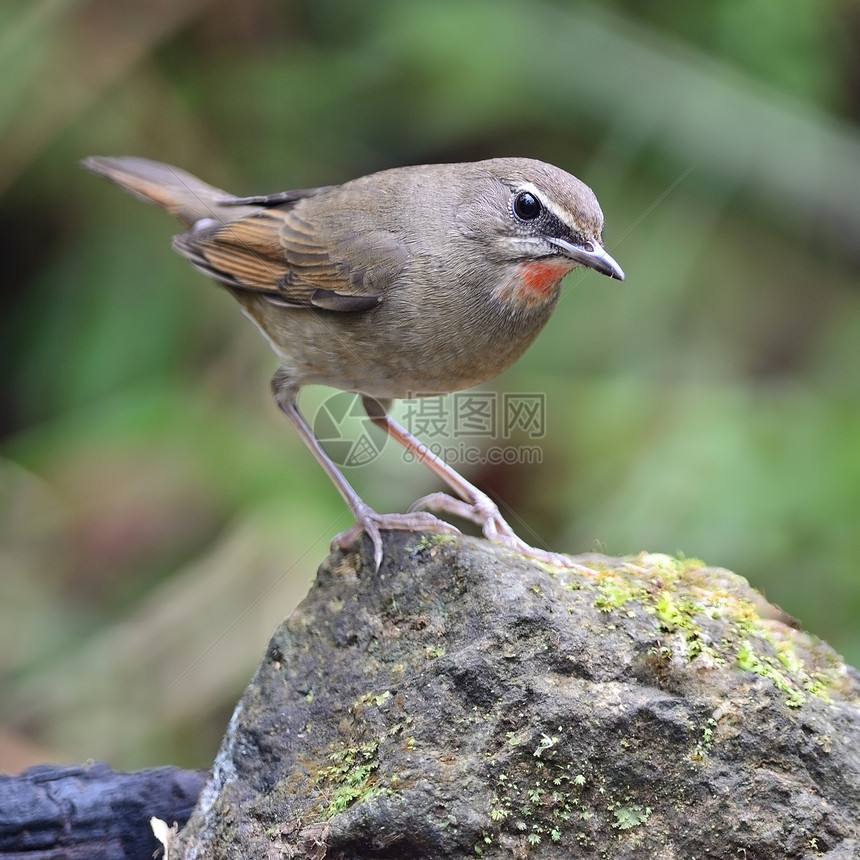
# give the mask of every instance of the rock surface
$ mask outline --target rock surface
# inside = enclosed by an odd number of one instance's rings
[[[762,860],[860,857],[860,674],[847,667],[827,645],[795,629],[790,620],[731,572],[651,554],[624,561],[596,555],[579,557],[594,573],[544,567],[477,539],[388,533],[382,569],[373,574],[365,555],[336,552],[326,560],[308,597],[275,632],[262,664],[234,714],[211,778],[189,823],[171,846],[171,857],[200,858],[427,858],[486,857],[680,858]]]

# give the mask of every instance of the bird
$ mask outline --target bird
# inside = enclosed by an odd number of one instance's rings
[[[271,384],[275,401],[340,493],[357,522],[332,540],[333,548],[350,549],[365,534],[370,540],[377,572],[383,560],[382,531],[395,530],[460,533],[456,527],[431,512],[457,516],[478,524],[486,538],[542,562],[571,566],[568,557],[533,547],[518,537],[489,496],[459,474],[389,415],[392,400],[445,394],[482,384],[514,364],[546,324],[559,301],[563,276],[579,266],[622,281],[625,273],[603,246],[603,213],[591,188],[559,167],[531,158],[514,157],[390,168],[340,184],[246,197],[232,195],[177,167],[143,158],[93,156],[83,166],[175,216],[187,229],[173,238],[173,247],[199,270],[227,288],[270,345],[280,362]],[[318,440],[297,406],[299,391],[311,383],[358,393],[370,421],[427,466],[454,494],[435,492],[418,500],[405,512],[378,513],[359,496]]]

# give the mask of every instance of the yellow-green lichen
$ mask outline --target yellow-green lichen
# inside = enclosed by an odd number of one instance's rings
[[[430,551],[437,547],[453,542],[457,540],[457,536],[449,533],[440,532],[436,533],[428,533],[424,532],[421,536],[417,544],[408,550],[410,554],[418,554]]]
[[[827,654],[820,662],[826,667],[812,672],[797,651],[792,630],[777,632],[773,623],[762,619],[757,611],[756,596],[743,579],[728,572],[708,569],[698,559],[674,559],[665,555],[644,553],[628,560],[626,565],[600,569],[590,582],[571,582],[570,590],[592,589],[595,593],[593,605],[603,613],[634,617],[640,611],[654,617],[660,635],[652,652],[667,660],[675,658],[690,661],[703,657],[713,664],[731,664],[767,679],[783,692],[790,707],[799,707],[810,694],[829,702],[828,687],[838,682],[838,672],[828,672]],[[714,640],[715,625],[707,622],[717,622],[722,633]],[[828,649],[819,643],[822,653]]]
[[[601,578],[597,586],[598,594],[594,601],[594,606],[604,612],[608,613],[620,609],[635,599],[642,600],[645,596],[645,588],[622,577],[609,575]]]
[[[767,634],[758,633],[776,653],[771,655],[758,650],[749,639],[743,640],[737,652],[737,665],[743,670],[752,672],[771,681],[775,686],[786,694],[786,700],[789,707],[798,707],[804,703],[808,693],[826,701],[831,701],[822,677],[809,672],[803,663],[786,643],[776,643]]]
[[[351,712],[355,713],[365,706],[379,707],[388,702],[391,697],[390,691],[386,691],[380,694],[374,694],[368,693],[361,696],[354,702],[350,709]]]

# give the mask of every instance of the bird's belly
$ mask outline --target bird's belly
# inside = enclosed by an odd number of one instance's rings
[[[433,336],[404,337],[395,343],[390,340],[369,345],[362,352],[362,360],[339,367],[340,382],[317,380],[322,383],[358,391],[383,399],[401,399],[437,395],[470,388],[486,382],[505,370],[519,358],[535,337],[538,329],[524,329],[516,332],[489,336],[472,332],[463,337],[461,332],[449,338],[440,337],[438,332]]]
[[[253,302],[245,302],[246,313],[259,327],[281,360],[283,378],[296,388],[309,384],[320,384],[363,393],[382,399],[397,399],[436,395],[469,388],[488,381],[509,367],[532,342],[551,312],[553,303],[548,303],[545,314],[492,317],[484,306],[482,315],[462,314],[455,321],[438,314],[415,315],[407,321],[403,315],[371,312],[363,315],[311,312],[285,308],[274,326],[270,305],[265,316],[256,312]]]
[[[515,356],[499,364],[498,360],[486,367],[480,362],[442,361],[438,355],[425,362],[418,356],[398,361],[390,354],[376,356],[365,354],[361,362],[347,363],[335,362],[315,365],[302,372],[302,384],[320,384],[363,393],[381,399],[405,399],[443,394],[476,386],[492,378],[515,360]],[[288,361],[286,366],[293,366],[293,362]]]

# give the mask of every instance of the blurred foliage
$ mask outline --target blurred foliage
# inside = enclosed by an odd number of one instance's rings
[[[595,188],[607,218],[606,243],[628,272],[624,285],[574,272],[553,320],[523,361],[493,384],[501,391],[546,392],[547,422],[540,466],[472,468],[471,477],[494,492],[525,538],[560,549],[682,553],[733,568],[860,665],[860,280],[860,76],[858,7],[836,0],[720,0],[714,4],[610,2],[388,2],[221,0],[20,0],[0,6],[0,223],[6,304],[2,317],[0,413],[0,726],[0,771],[31,760],[105,758],[118,768],[160,764],[208,766],[228,716],[274,625],[301,599],[331,536],[350,524],[338,496],[269,401],[267,380],[275,361],[231,301],[169,250],[170,219],[78,169],[75,161],[89,154],[140,154],[175,163],[240,194],[336,182],[398,164],[519,154],[551,160]],[[378,509],[401,509],[435,484],[389,450],[375,466],[350,472],[358,490]],[[310,415],[325,393],[310,391],[304,401]]]

